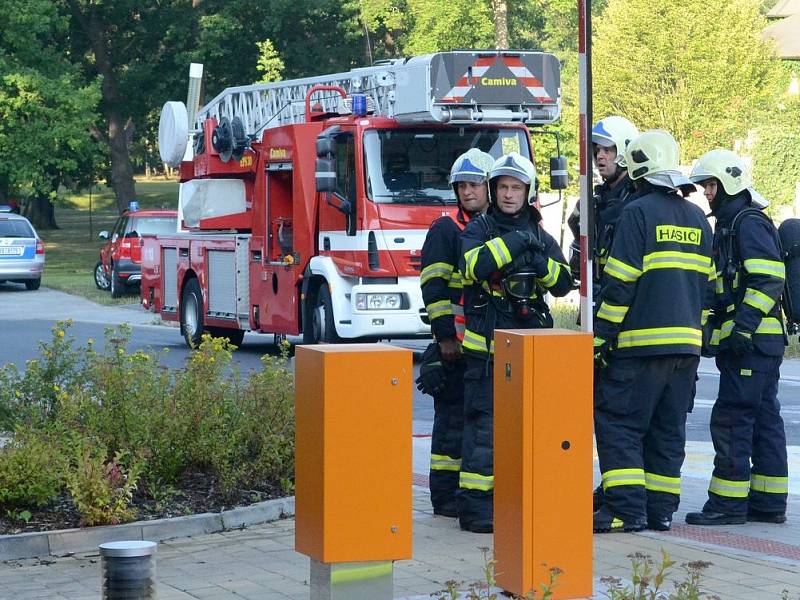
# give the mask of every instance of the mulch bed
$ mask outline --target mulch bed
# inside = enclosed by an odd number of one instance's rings
[[[133,497],[133,505],[139,514],[135,520],[151,520],[211,512],[217,512],[285,496],[279,488],[266,483],[253,489],[239,490],[232,494],[222,495],[217,491],[215,478],[210,474],[200,471],[187,473],[156,500],[139,493]],[[30,510],[32,517],[26,522],[14,518],[8,513],[0,513],[0,535],[47,531],[81,527],[81,517],[68,494],[64,492],[60,497],[41,509]]]

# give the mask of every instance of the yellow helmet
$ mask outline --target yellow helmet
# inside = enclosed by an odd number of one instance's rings
[[[679,163],[680,152],[677,142],[671,134],[664,130],[654,129],[645,132],[629,143],[625,153],[627,166],[630,178],[634,180],[643,178],[655,185],[675,189],[684,186],[695,187],[681,172]]]
[[[717,179],[728,196],[735,196],[744,191],[748,192],[754,204],[762,208],[766,207],[768,203],[760,194],[753,189],[751,176],[745,163],[738,155],[727,149],[717,148],[706,153],[697,160],[690,175],[690,180],[698,184],[713,178]]]

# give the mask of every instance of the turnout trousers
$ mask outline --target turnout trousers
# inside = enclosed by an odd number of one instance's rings
[[[603,502],[617,517],[630,522],[652,519],[671,519],[680,502],[680,471],[685,455],[685,430],[686,416],[693,402],[695,379],[700,357],[691,355],[613,358],[601,374],[594,408],[595,432],[603,490]]]
[[[494,487],[493,464],[493,363],[481,358],[467,356],[464,378],[464,421],[461,470],[459,477],[459,488],[457,494],[457,509],[461,523],[481,522],[493,522],[493,491]]]
[[[443,508],[455,509],[455,496],[459,486],[459,473],[461,468],[462,444],[464,421],[464,374],[467,366],[463,359],[454,363],[447,370],[447,386],[441,393],[434,396],[434,419],[431,443],[431,457],[429,479],[432,507],[436,510]]]
[[[788,473],[785,431],[777,394],[782,358],[759,356],[757,360],[737,359],[723,352],[716,361],[720,374],[719,393],[711,414],[710,429],[715,450],[714,469],[704,511],[744,516],[749,509],[768,513],[783,513],[786,509],[788,489]]]

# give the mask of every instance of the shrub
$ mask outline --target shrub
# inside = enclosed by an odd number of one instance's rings
[[[25,430],[17,432],[11,441],[0,450],[0,505],[6,508],[27,507],[40,507],[45,505],[59,494],[63,488],[63,479],[68,463],[59,439],[50,433]]]

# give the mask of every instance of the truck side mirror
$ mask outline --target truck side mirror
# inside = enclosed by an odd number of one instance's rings
[[[316,139],[316,154],[317,158],[315,166],[315,171],[316,191],[319,193],[331,193],[335,191],[337,178],[335,157],[336,153],[336,136],[342,129],[338,126],[332,126],[322,132]]]
[[[562,156],[554,156],[550,158],[550,187],[554,190],[562,190],[567,188],[569,184],[568,170],[568,165],[566,157]]]
[[[316,158],[315,171],[316,191],[319,193],[330,193],[335,191],[337,179],[335,159],[331,158]]]
[[[109,234],[108,231],[104,230],[98,234],[98,238],[106,240],[109,238]]]

